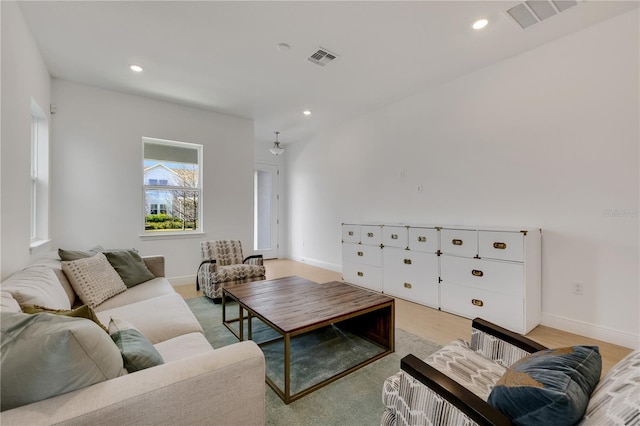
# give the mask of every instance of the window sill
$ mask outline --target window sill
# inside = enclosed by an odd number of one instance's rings
[[[176,239],[203,238],[206,234],[203,232],[161,232],[157,233],[147,233],[139,235],[140,240],[149,240],[172,239]]]
[[[50,239],[46,239],[44,240],[40,240],[32,241],[30,244],[30,254],[33,254],[39,251],[43,247],[49,244],[52,240]]]

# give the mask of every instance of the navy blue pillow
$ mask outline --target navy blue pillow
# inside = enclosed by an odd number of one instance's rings
[[[515,425],[572,425],[582,418],[589,402],[589,398],[600,378],[602,366],[601,357],[598,346],[574,346],[540,351],[521,359],[508,368],[489,395],[488,403],[510,418]]]

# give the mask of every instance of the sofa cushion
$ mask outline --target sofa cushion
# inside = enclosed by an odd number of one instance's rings
[[[2,411],[59,395],[125,374],[120,352],[109,336],[94,323],[83,319],[47,314],[28,314],[0,312],[2,337],[0,343],[2,358],[0,370],[1,397],[1,407]]]
[[[119,318],[132,324],[154,344],[185,334],[204,331],[184,300],[179,294],[173,293],[111,309],[95,312],[103,323],[109,323],[111,318]]]
[[[174,295],[176,292],[170,283],[166,278],[154,278],[129,289],[103,302],[103,303],[96,307],[96,312],[107,310],[134,303],[165,295]]]
[[[485,401],[486,401],[493,387],[504,373],[506,369],[497,363],[475,352],[463,340],[455,340],[448,345],[440,349],[424,359],[426,363],[437,369],[472,392]]]
[[[18,302],[13,298],[12,294],[6,291],[0,291],[0,312],[23,312]]]
[[[138,330],[126,321],[112,318],[109,324],[109,333],[122,355],[126,370],[130,373],[163,364],[164,360],[159,353],[144,335]]]
[[[16,301],[21,305],[38,305],[45,306],[52,309],[70,309],[71,305],[68,297],[52,269],[45,266],[31,266],[17,272],[1,283],[2,290],[10,292]]]
[[[532,354],[514,363],[500,379],[492,391],[487,402],[509,417],[515,425],[573,425],[584,415],[591,394],[599,380],[602,364],[597,346],[574,346],[563,348],[543,350]]]
[[[607,373],[599,382],[591,396],[581,425],[600,425],[619,424],[630,425],[640,421],[640,350],[636,350],[628,355],[614,366]]]
[[[154,346],[160,354],[166,363],[172,362],[206,353],[213,351],[211,344],[207,340],[204,334],[198,332],[196,333],[189,333],[158,343]]]
[[[128,288],[133,287],[141,283],[155,278],[155,276],[151,273],[138,253],[133,250],[115,250],[103,252],[109,262],[120,276]]]
[[[73,261],[62,261],[62,267],[70,282],[82,302],[94,308],[106,300],[118,294],[127,290],[127,288],[122,280],[115,270],[108,261],[104,254],[99,253],[94,256]]]
[[[26,305],[22,308],[22,312],[29,314],[46,313],[71,317],[88,319],[94,322],[106,332],[108,332],[107,328],[102,324],[91,307],[85,305],[69,310],[54,310],[35,305]]]

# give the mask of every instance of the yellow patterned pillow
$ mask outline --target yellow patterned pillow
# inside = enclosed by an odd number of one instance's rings
[[[99,253],[94,256],[73,261],[62,261],[62,268],[73,288],[83,303],[93,308],[99,305],[106,300],[128,289],[121,278],[107,259],[104,254]]]

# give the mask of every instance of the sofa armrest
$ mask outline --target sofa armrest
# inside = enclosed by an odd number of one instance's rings
[[[87,424],[98,425],[147,424],[160,425],[227,425],[231,424],[254,425],[265,425],[265,363],[263,353],[253,341],[247,341],[234,344],[202,354],[105,381],[89,387],[0,413],[0,420],[3,425],[42,425],[46,424],[83,425]]]
[[[142,258],[150,272],[156,277],[165,277],[165,261],[164,256],[160,255],[156,255],[154,256],[146,256]]]
[[[447,376],[418,358],[411,354],[401,359],[401,369],[422,384],[431,391],[446,401],[449,406],[445,409],[433,410],[436,415],[441,415],[452,410],[456,410],[461,412],[478,425],[511,425],[511,421],[496,409],[470,391]],[[430,419],[433,424],[440,424],[440,419]],[[426,398],[412,398],[411,401],[424,401]],[[419,410],[420,407],[409,406],[410,411]],[[403,397],[401,392],[399,397]]]
[[[532,340],[485,320],[476,317],[472,322],[472,332],[470,345],[471,349],[496,362],[506,367],[510,366],[515,362],[523,357],[535,352],[546,349],[546,347]]]

